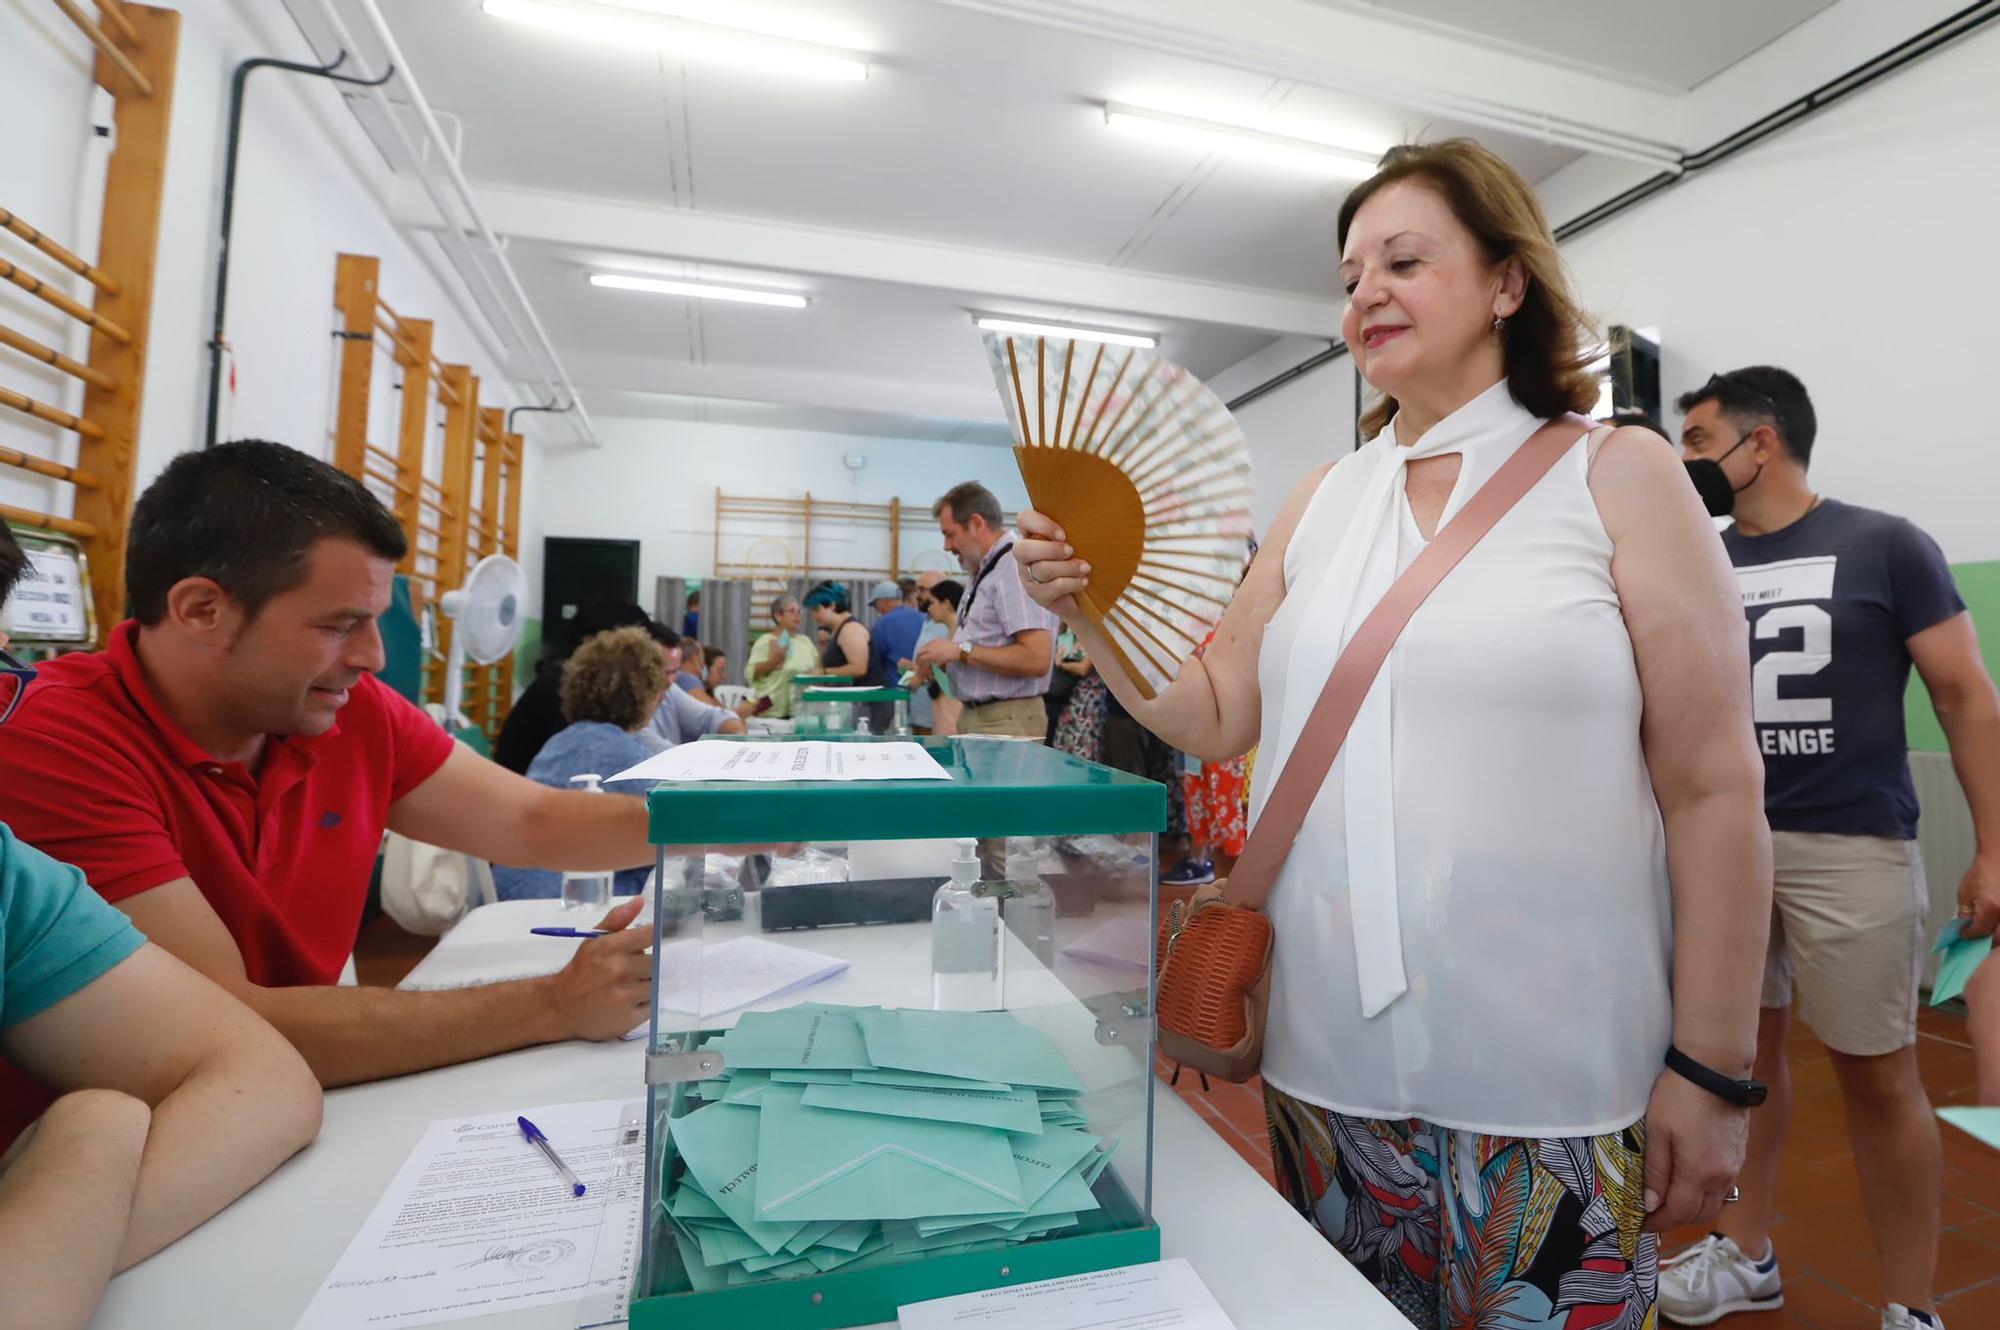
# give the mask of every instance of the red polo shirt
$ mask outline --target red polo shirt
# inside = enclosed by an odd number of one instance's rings
[[[238,943],[251,982],[266,986],[334,983],[354,945],[390,806],[440,769],[454,741],[425,714],[372,676],[363,676],[325,734],[270,738],[259,771],[210,757],[173,722],[151,691],[135,653],[137,624],[129,621],[114,629],[105,652],[68,655],[44,665],[19,709],[0,730],[0,817],[20,839],[81,870],[100,894],[115,903],[181,877],[192,878]]]

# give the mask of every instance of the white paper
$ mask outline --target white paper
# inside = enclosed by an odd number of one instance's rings
[[[433,1121],[298,1322],[297,1330],[350,1330],[371,1326],[412,1326],[612,1294],[628,1288],[639,1245],[645,1150],[643,1105],[614,1100],[504,1109],[472,1118]],[[589,1190],[576,1198],[543,1155],[524,1139],[515,1118],[529,1116]]]
[[[700,1008],[699,1023],[706,1024],[732,1012],[821,983],[847,970],[849,962],[747,934],[702,949],[698,975],[681,970],[658,1002],[661,1009],[679,1014],[684,1025],[698,996]],[[642,1025],[626,1037],[644,1038],[648,1028]]]
[[[737,741],[708,739],[669,748],[608,779],[612,782],[634,780],[677,782],[710,781],[787,782],[949,779],[949,773],[917,742],[852,743],[817,740],[795,741]]]
[[[901,1307],[898,1314],[901,1330],[1146,1330],[1235,1330],[1232,1324],[1187,1260],[1178,1258],[1154,1264],[1138,1265],[940,1299]]]

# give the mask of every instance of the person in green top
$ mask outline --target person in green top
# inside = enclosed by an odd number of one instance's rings
[[[321,1120],[321,1089],[301,1057],[282,1036],[235,998],[145,939],[121,911],[103,901],[79,872],[22,843],[0,824],[0,1056],[61,1094],[0,1156],[0,1324],[58,1330],[87,1324],[111,1275],[163,1248],[219,1211],[316,1136]],[[7,652],[0,633],[0,724],[10,715],[35,672]],[[26,558],[6,526],[0,523],[0,602],[24,573]]]
[[[788,593],[775,598],[769,611],[775,627],[757,638],[745,656],[744,679],[753,691],[753,701],[737,708],[742,715],[758,714],[756,699],[771,698],[771,705],[762,712],[775,718],[790,718],[796,702],[796,678],[819,672],[819,652],[812,636],[802,632],[803,612],[799,600]]]

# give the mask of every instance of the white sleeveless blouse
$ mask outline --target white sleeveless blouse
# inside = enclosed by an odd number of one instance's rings
[[[1640,743],[1640,682],[1610,569],[1613,549],[1587,485],[1587,448],[1579,441],[1443,581],[1403,631],[1300,833],[1266,906],[1277,934],[1264,1077],[1280,1090],[1323,1107],[1372,1118],[1418,1117],[1465,1131],[1532,1137],[1601,1135],[1641,1119],[1671,1035],[1671,915],[1662,825]],[[1405,460],[1461,452],[1461,473],[1439,522],[1447,522],[1541,423],[1512,400],[1503,380],[1433,428],[1412,449],[1397,446],[1393,426],[1328,471],[1285,552],[1286,597],[1266,629],[1261,650],[1262,736],[1253,792],[1252,826],[1342,645],[1423,544],[1403,491]]]

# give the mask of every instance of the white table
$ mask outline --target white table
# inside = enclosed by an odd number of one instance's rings
[[[101,1330],[285,1330],[293,1326],[430,1121],[491,1111],[496,1107],[643,1096],[642,1043],[571,1043],[532,1049],[402,1078],[328,1092],[321,1138],[248,1195],[188,1237],[112,1282],[93,1325]],[[1179,1098],[1162,1086],[1156,1097],[1154,1208],[1166,1255],[1187,1257],[1241,1330],[1409,1330],[1408,1323]],[[570,921],[552,902],[508,902],[480,908],[443,939],[413,979],[490,957],[501,974],[527,926]],[[571,1308],[563,1304],[448,1322],[471,1330],[572,1330]],[[896,929],[853,929],[784,938],[845,956],[854,942],[872,952]],[[814,996],[849,1001],[831,985]]]

